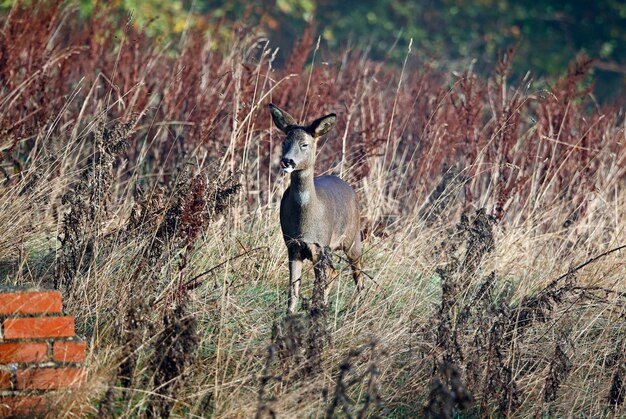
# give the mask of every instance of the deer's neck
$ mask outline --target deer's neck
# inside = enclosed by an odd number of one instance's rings
[[[303,170],[301,171],[295,171],[291,173],[291,180],[290,193],[294,201],[302,207],[316,205],[317,199],[314,183],[313,170]]]

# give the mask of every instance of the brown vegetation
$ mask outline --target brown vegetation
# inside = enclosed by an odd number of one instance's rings
[[[528,79],[513,87],[507,77],[512,50],[504,54],[492,77],[484,79],[470,71],[450,76],[416,64],[411,52],[402,71],[368,60],[364,52],[353,50],[325,54],[317,50],[313,34],[307,31],[283,69],[273,69],[273,47],[257,40],[252,28],[237,27],[230,45],[219,45],[190,30],[174,45],[162,45],[129,22],[116,24],[108,9],[97,10],[87,23],[59,1],[31,8],[14,7],[3,19],[0,40],[0,260],[3,283],[54,286],[66,292],[67,302],[91,348],[86,389],[67,403],[67,411],[122,417],[175,415],[236,416],[417,416],[450,417],[461,410],[468,415],[624,415],[624,264],[620,247],[626,243],[623,214],[626,209],[626,125],[623,109],[599,107],[590,96],[585,78],[591,61],[582,56],[573,62],[569,72],[545,90],[536,90]],[[366,293],[353,301],[344,260],[334,261],[340,272],[328,306],[320,311],[316,300],[301,315],[284,318],[289,275],[275,207],[287,180],[278,174],[279,136],[264,105],[271,101],[292,110],[299,119],[335,111],[338,126],[321,144],[317,168],[340,174],[357,188],[363,209]],[[312,280],[304,282],[304,295],[316,295]]]

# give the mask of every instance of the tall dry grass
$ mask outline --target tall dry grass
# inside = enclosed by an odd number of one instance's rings
[[[513,51],[507,51],[488,79],[468,70],[459,75],[446,75],[418,64],[411,52],[402,71],[369,60],[358,50],[329,53],[318,50],[313,31],[306,31],[282,69],[271,65],[278,52],[257,37],[253,28],[236,26],[231,45],[215,45],[211,38],[188,31],[177,44],[161,45],[130,22],[116,23],[111,10],[98,9],[89,22],[81,22],[71,6],[49,1],[32,8],[15,6],[4,18],[0,38],[0,167],[3,177],[0,193],[0,271],[4,284],[59,287],[89,344],[88,382],[80,391],[59,400],[57,413],[115,417],[160,416],[433,416],[624,415],[624,278],[623,254],[626,166],[624,110],[596,105],[586,86],[589,61],[581,56],[549,90],[535,90],[529,78],[511,86],[507,76]],[[278,224],[277,203],[288,181],[276,171],[281,138],[273,128],[265,105],[272,100],[305,121],[333,110],[339,115],[337,127],[321,145],[317,166],[320,173],[338,172],[358,189],[364,223],[366,291],[355,300],[345,261],[334,258],[340,274],[323,317],[309,316],[310,298],[298,316],[286,317],[287,259]],[[305,273],[304,296],[314,293],[311,268]]]

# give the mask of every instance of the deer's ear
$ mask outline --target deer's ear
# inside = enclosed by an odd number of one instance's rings
[[[336,114],[332,113],[315,120],[307,127],[307,131],[315,138],[321,137],[322,136],[332,129],[335,124],[336,120]]]
[[[275,124],[280,130],[286,133],[289,127],[297,124],[294,118],[289,114],[285,111],[279,108],[273,104],[270,104],[269,106],[272,117]]]

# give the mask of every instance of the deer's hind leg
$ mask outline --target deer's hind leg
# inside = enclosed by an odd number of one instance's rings
[[[361,270],[362,264],[362,253],[363,253],[361,240],[360,233],[357,233],[354,241],[352,245],[347,249],[345,251],[348,261],[351,265],[352,273],[355,284],[356,290],[360,291],[364,289],[363,275]]]

